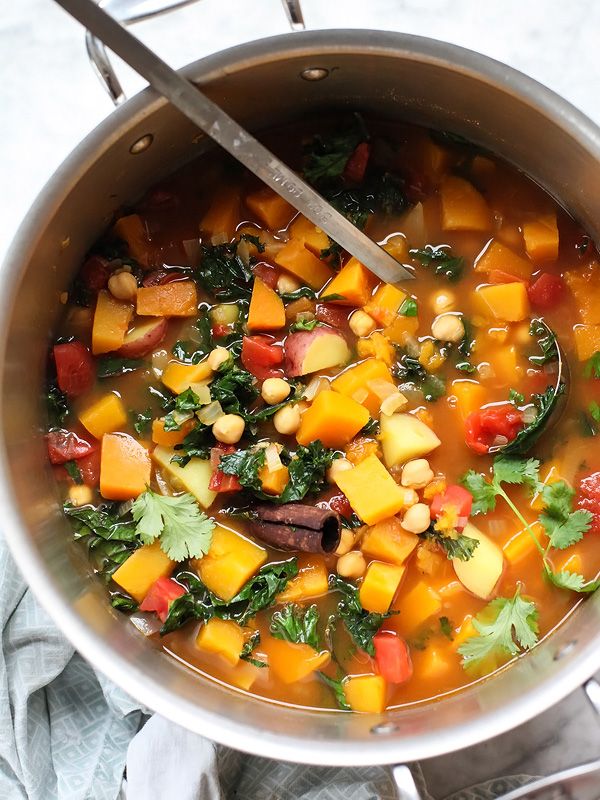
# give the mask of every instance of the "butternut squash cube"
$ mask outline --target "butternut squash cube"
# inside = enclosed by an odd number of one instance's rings
[[[395,564],[389,564],[373,560],[368,567],[360,587],[359,596],[362,607],[368,611],[383,614],[388,612],[404,575],[406,567]]]
[[[559,234],[557,224],[556,214],[553,213],[542,215],[536,219],[524,223],[522,227],[526,251],[530,258],[534,261],[547,261],[556,260],[558,256],[559,244]]]
[[[468,639],[479,635],[473,624],[473,615],[467,614],[463,620],[455,634],[450,646],[453,650],[457,651],[460,646]]]
[[[533,266],[532,262],[524,258],[516,253],[508,247],[493,238],[478,257],[475,263],[475,270],[479,272],[489,273],[495,270],[499,270],[519,278],[529,279],[533,270]]]
[[[354,712],[374,713],[382,713],[386,707],[386,683],[383,677],[376,675],[362,675],[358,676],[351,676],[346,679],[343,684],[344,693],[346,700]]]
[[[383,361],[375,358],[369,358],[364,361],[344,371],[334,379],[331,385],[333,390],[353,399],[363,389],[367,394],[360,402],[361,405],[365,406],[373,418],[379,414],[382,398],[369,388],[369,381],[385,381],[393,385],[393,380],[389,369]]]
[[[428,645],[425,650],[419,653],[416,658],[416,670],[419,675],[427,680],[437,679],[450,669],[451,664],[441,648],[436,647],[433,645]]]
[[[283,465],[278,470],[270,471],[266,464],[260,468],[258,475],[261,481],[261,487],[263,492],[276,496],[280,495],[289,481],[289,471],[287,466]]]
[[[433,615],[439,613],[442,607],[441,597],[432,587],[423,581],[419,581],[412,589],[398,599],[394,607],[399,610],[399,614],[389,619],[392,626],[403,635],[409,635]]]
[[[473,412],[480,409],[482,405],[486,402],[487,393],[485,388],[481,384],[476,381],[465,379],[457,379],[452,382],[452,389],[449,399],[455,398],[456,407],[460,416],[463,421]]]
[[[266,550],[233,530],[224,527],[217,524],[214,529],[209,552],[196,563],[200,577],[209,590],[225,601],[230,601],[265,562],[267,558]]]
[[[298,574],[289,581],[285,589],[277,597],[277,603],[297,602],[321,596],[328,592],[328,573],[323,556],[310,554],[299,554],[298,559]]]
[[[361,358],[373,357],[381,360],[390,367],[396,360],[396,353],[394,348],[390,341],[379,331],[375,331],[369,337],[365,338],[359,339],[356,345],[357,355]]]
[[[197,383],[208,380],[212,377],[212,370],[206,360],[196,364],[185,364],[175,361],[170,361],[163,372],[161,380],[166,387],[176,394],[179,394],[186,390],[193,383]]]
[[[442,181],[440,187],[440,193],[442,213],[442,229],[453,231],[480,231],[484,232],[490,230],[492,223],[492,216],[491,211],[486,201],[473,185],[464,179],[456,176],[448,175]]]
[[[290,238],[300,241],[305,247],[318,257],[320,257],[323,250],[327,250],[330,246],[330,240],[326,233],[321,229],[316,226],[300,213],[294,220],[289,228]]]
[[[162,285],[138,288],[136,313],[141,316],[168,317],[183,317],[196,316],[198,309],[196,285],[192,280],[175,281]]]
[[[383,283],[378,287],[373,296],[364,306],[364,310],[382,326],[390,326],[394,322],[403,303],[407,299],[408,295],[397,287],[391,284]]]
[[[132,553],[115,572],[112,577],[113,581],[134,598],[137,602],[141,603],[156,580],[170,575],[176,563],[167,556],[160,547],[159,540],[149,545],[144,545]]]
[[[252,687],[260,675],[262,670],[254,665],[246,661],[240,661],[237,665],[228,675],[228,679],[234,686],[248,692]]]
[[[110,392],[82,410],[79,414],[79,420],[88,431],[97,439],[101,439],[104,434],[117,430],[126,424],[128,419],[126,410],[119,396],[113,392]]]
[[[341,491],[346,495],[354,512],[368,525],[373,525],[385,519],[393,516],[404,507],[405,491],[397,484],[376,455],[370,455],[351,469],[340,473],[336,477],[336,482]]]
[[[264,185],[263,187],[246,196],[245,202],[252,213],[257,217],[260,222],[272,231],[276,232],[286,227],[297,212],[292,205],[272,189]]]
[[[363,535],[361,542],[361,550],[367,556],[385,562],[398,565],[403,565],[420,541],[418,536],[404,530],[396,517],[392,517],[368,528]]]
[[[508,322],[520,321],[528,317],[530,312],[527,290],[525,284],[521,282],[513,282],[503,284],[479,286],[473,294],[474,305],[479,313],[485,317]]]
[[[286,684],[298,682],[325,666],[331,660],[329,651],[318,652],[306,644],[297,644],[270,637],[260,644],[262,649],[266,654],[268,659],[269,668],[278,680]]]
[[[537,552],[536,545],[527,529],[522,529],[516,533],[503,545],[502,549],[504,556],[511,565],[515,565],[531,555]],[[531,527],[539,543],[543,545],[545,538],[542,527],[538,522],[534,522]]]
[[[164,419],[155,419],[152,423],[152,441],[156,444],[171,448],[182,442],[193,426],[193,421],[188,421],[184,422],[179,430],[166,431],[164,427]]]
[[[366,304],[369,300],[376,280],[370,271],[355,257],[351,257],[329,284],[323,289],[323,295],[340,295],[341,299],[328,301],[336,304],[360,307]]]
[[[291,239],[274,257],[275,263],[282,268],[296,276],[304,283],[316,290],[320,290],[333,274],[331,269],[304,246],[302,242],[295,239]]]
[[[196,639],[196,645],[199,649],[222,656],[230,665],[235,667],[240,660],[240,654],[245,642],[244,630],[235,621],[212,618],[202,625]]]
[[[181,486],[186,491],[192,494],[204,509],[209,508],[217,494],[208,488],[213,471],[209,460],[193,458],[183,467],[171,460],[179,452],[166,446],[159,445],[152,451],[152,459],[162,468],[169,478],[175,481],[177,486]]]
[[[98,294],[94,315],[92,333],[92,351],[95,356],[119,349],[123,343],[130,322],[133,316],[133,306],[129,303],[125,303],[117,300],[107,291],[102,290]]]
[[[232,239],[240,219],[241,191],[239,187],[226,187],[219,190],[213,195],[211,205],[199,224],[200,231],[210,237],[223,235],[228,242]]]
[[[135,498],[143,492],[150,483],[151,471],[150,457],[145,447],[128,434],[122,433],[108,433],[103,436],[101,448],[100,487],[100,493],[105,499],[116,500],[127,500]]]
[[[122,217],[116,221],[113,227],[113,233],[127,244],[129,255],[141,265],[146,267],[150,266],[150,242],[148,232],[146,225],[142,219],[138,214],[133,214]]]
[[[592,357],[598,351],[600,351],[600,324],[589,325],[576,325],[573,330],[577,356],[580,361],[585,361]]]
[[[564,279],[573,296],[576,309],[579,314],[581,322],[590,325],[600,324],[600,263],[593,261],[583,269],[571,270],[564,273]]]
[[[417,316],[410,317],[402,315],[398,315],[392,324],[384,328],[383,334],[390,342],[404,346],[410,337],[415,337],[419,326],[419,320]]]
[[[284,303],[277,293],[256,276],[254,282],[249,308],[247,324],[250,331],[268,331],[280,329],[285,325],[286,320]]]
[[[306,445],[319,438],[326,447],[340,448],[347,444],[369,420],[369,413],[366,408],[350,398],[330,390],[326,390],[319,393],[308,410],[304,412],[296,437],[299,444]]]

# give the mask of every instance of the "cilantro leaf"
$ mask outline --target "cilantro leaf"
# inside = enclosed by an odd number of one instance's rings
[[[525,485],[535,490],[539,484],[538,474],[539,470],[540,462],[535,459],[530,459],[524,460],[500,456],[495,459],[493,467],[494,481],[498,483],[506,483],[516,485]]]
[[[426,245],[424,249],[410,249],[410,255],[424,266],[434,268],[434,274],[438,276],[443,276],[452,282],[456,282],[461,276],[464,266],[464,257],[453,257],[450,246],[444,245],[435,246]]]
[[[320,638],[317,628],[319,620],[319,611],[315,604],[305,608],[295,603],[286,603],[282,609],[274,612],[270,625],[270,632],[274,637],[290,642],[300,644],[307,644],[315,650],[320,650]]]
[[[565,549],[581,540],[591,525],[592,515],[588,510],[580,509],[573,512],[572,508],[575,491],[564,481],[558,481],[552,484],[544,486],[542,493],[542,497],[545,507],[539,518],[549,538],[549,546],[558,549]]]
[[[420,537],[434,541],[443,548],[446,553],[447,558],[451,560],[455,558],[462,561],[468,561],[473,555],[474,551],[479,544],[479,540],[465,535],[461,534],[454,538],[442,535],[432,524]]]
[[[557,572],[552,571],[546,564],[545,573],[546,576],[556,587],[581,593],[594,593],[600,586],[600,579],[588,581],[580,574],[564,570]]]
[[[215,524],[198,507],[197,502],[191,494],[186,493],[176,497],[162,496],[147,488],[134,502],[132,508],[133,519],[136,523],[136,531],[144,544],[150,544],[159,537],[161,549],[174,561],[182,561],[188,558],[201,558],[209,549]]]
[[[478,635],[469,638],[457,649],[462,657],[463,668],[470,670],[478,670],[490,664],[497,665],[515,656],[522,650],[529,650],[538,642],[538,612],[534,602],[523,599],[518,588],[513,598],[497,598],[487,605],[474,619],[473,623]]]
[[[472,515],[484,514],[495,509],[496,505],[496,492],[494,486],[487,480],[483,474],[477,473],[473,470],[470,470],[462,477],[461,482],[473,497]]]

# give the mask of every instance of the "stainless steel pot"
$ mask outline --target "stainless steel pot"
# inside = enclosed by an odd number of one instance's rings
[[[191,730],[241,750],[280,759],[327,765],[360,765],[413,761],[462,748],[513,728],[561,699],[600,669],[600,594],[581,605],[559,629],[515,665],[463,692],[376,716],[291,708],[250,697],[198,675],[150,645],[125,618],[108,605],[104,588],[91,578],[86,559],[72,540],[47,461],[43,437],[44,413],[40,396],[48,344],[60,314],[59,294],[67,286],[83,256],[119,206],[133,200],[149,185],[209,147],[206,139],[154,92],[147,90],[125,103],[81,143],[46,186],[18,233],[2,270],[3,291],[0,297],[1,393],[0,503],[3,509],[3,529],[15,558],[36,595],[80,652],[94,665],[142,703]],[[184,72],[236,118],[254,131],[285,120],[333,109],[360,109],[369,114],[409,120],[459,133],[496,152],[534,177],[600,239],[600,130],[573,107],[528,77],[475,53],[432,40],[384,32],[339,30],[295,34],[263,40],[222,52],[189,66]]]

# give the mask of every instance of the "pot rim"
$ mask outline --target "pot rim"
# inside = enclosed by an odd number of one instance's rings
[[[4,534],[10,550],[37,599],[82,656],[140,703],[195,732],[227,746],[261,756],[309,764],[334,766],[386,764],[432,757],[467,747],[520,725],[565,697],[600,668],[600,646],[593,639],[583,644],[575,660],[565,659],[565,667],[541,680],[534,689],[494,711],[481,711],[474,720],[437,731],[400,738],[374,737],[372,748],[361,742],[314,741],[311,745],[290,735],[285,738],[266,732],[260,737],[250,736],[247,725],[190,704],[136,669],[124,657],[106,645],[106,641],[91,631],[53,583],[43,561],[25,529],[11,491],[12,482],[3,435],[0,431],[0,504],[4,512]],[[593,156],[600,161],[600,129],[578,109],[546,87],[522,73],[484,55],[439,40],[388,31],[331,29],[279,35],[230,48],[196,61],[183,69],[181,73],[202,83],[228,73],[239,71],[268,59],[281,60],[306,55],[318,61],[320,55],[341,53],[392,54],[476,76],[481,76],[558,121],[571,137],[582,143]],[[88,169],[101,152],[122,138],[135,123],[168,102],[148,87],[115,110],[83,139],[48,181],[19,228],[2,266],[4,290],[0,295],[0,373],[4,373],[6,330],[20,284],[22,264],[28,262],[42,233],[33,221],[50,213],[70,190],[75,175]]]

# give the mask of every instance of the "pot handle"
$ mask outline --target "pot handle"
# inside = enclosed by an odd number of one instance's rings
[[[198,0],[101,0],[100,5],[124,25],[129,25],[161,15],[191,4]],[[122,86],[110,61],[103,43],[86,30],[86,47],[91,66],[116,107],[121,104],[127,99]],[[292,30],[302,30],[305,26],[301,4],[301,0],[281,0],[289,23]]]

